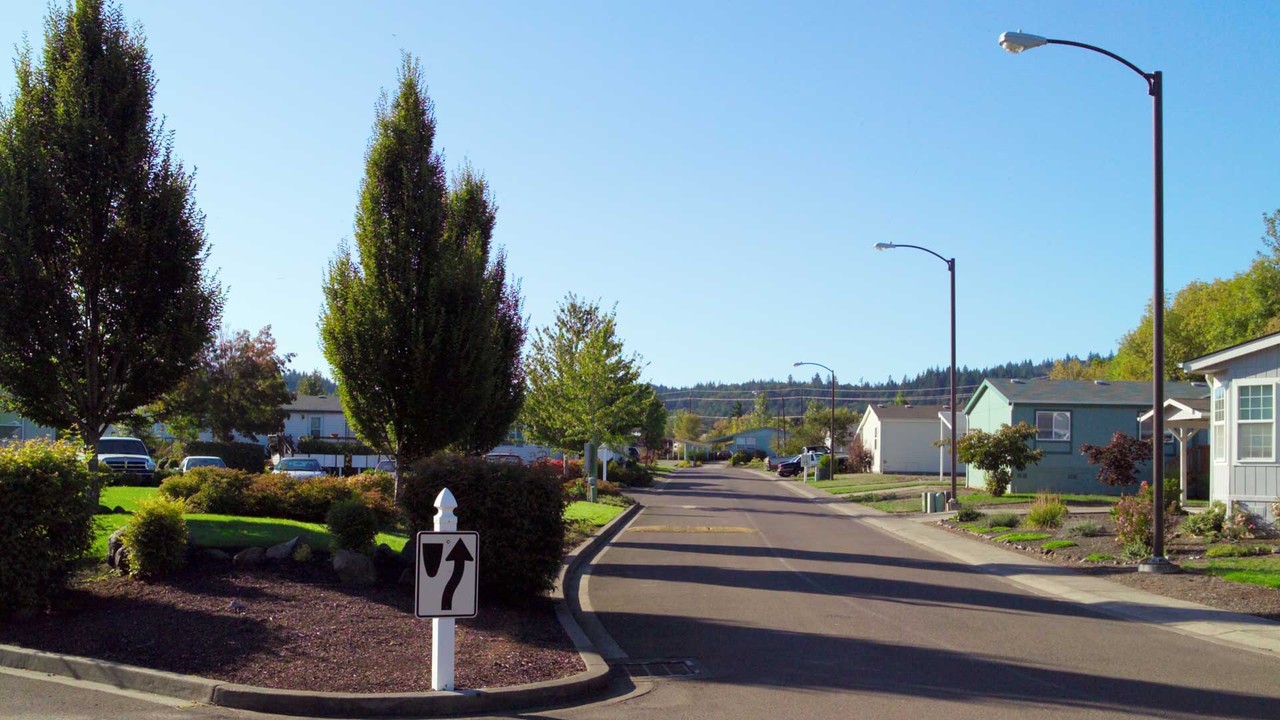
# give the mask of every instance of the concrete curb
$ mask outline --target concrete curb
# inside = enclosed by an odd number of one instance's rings
[[[235,684],[93,659],[0,645],[0,666],[64,676],[114,687],[218,706],[281,715],[354,718],[373,717],[442,716],[521,710],[560,705],[601,694],[612,684],[611,669],[596,650],[576,619],[581,610],[577,593],[577,570],[642,508],[637,503],[598,530],[566,556],[553,593],[557,617],[582,658],[587,670],[567,678],[515,686],[463,691],[366,694],[283,690]],[[573,592],[567,598],[564,593],[567,586]]]

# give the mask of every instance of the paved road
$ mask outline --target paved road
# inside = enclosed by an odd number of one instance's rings
[[[1100,614],[1072,603],[1040,596],[882,532],[750,472],[713,466],[685,472],[644,496],[645,510],[597,561],[587,584],[590,602],[621,651],[632,659],[692,659],[703,675],[638,684],[641,693],[629,699],[540,715],[557,718],[775,718],[782,717],[951,718],[1106,718],[1167,717],[1280,718],[1280,660]]]

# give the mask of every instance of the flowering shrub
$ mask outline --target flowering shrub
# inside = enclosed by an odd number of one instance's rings
[[[1232,512],[1226,514],[1223,524],[1221,534],[1222,538],[1231,541],[1235,541],[1265,537],[1269,534],[1269,529],[1260,519],[1237,502],[1233,502]]]
[[[1138,554],[1138,546],[1144,546],[1150,550],[1154,540],[1154,493],[1148,482],[1143,482],[1136,496],[1123,496],[1112,510],[1112,517],[1115,522],[1117,540],[1130,555]],[[1167,507],[1164,519],[1166,533],[1174,523],[1175,514]]]
[[[1226,505],[1221,500],[1214,500],[1204,512],[1189,516],[1182,524],[1182,529],[1195,536],[1214,539],[1222,532],[1226,517],[1227,511]]]

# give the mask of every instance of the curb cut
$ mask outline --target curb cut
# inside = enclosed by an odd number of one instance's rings
[[[0,644],[0,667],[28,670],[98,683],[120,689],[131,690],[223,707],[274,714],[322,717],[389,717],[455,715],[530,709],[560,705],[602,694],[612,683],[612,670],[599,654],[575,618],[582,612],[577,597],[577,570],[643,507],[636,503],[597,531],[565,557],[552,597],[556,605],[556,615],[587,669],[570,677],[522,685],[475,690],[368,694],[283,690],[236,684],[82,657],[52,653]],[[567,587],[574,591],[566,598]]]

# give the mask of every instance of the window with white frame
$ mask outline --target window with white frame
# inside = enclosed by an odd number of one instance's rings
[[[1142,441],[1150,441],[1153,431],[1153,423],[1152,419],[1139,421],[1139,430],[1138,439]],[[1166,428],[1164,431],[1164,440],[1166,444],[1173,443],[1175,439],[1174,435],[1171,429]]]
[[[1238,458],[1242,460],[1272,460],[1274,456],[1274,384],[1260,384],[1258,385],[1239,385],[1237,391],[1237,436]]]
[[[1044,441],[1071,441],[1071,413],[1067,411],[1036,411],[1037,440]]]
[[[1221,384],[1216,384],[1213,390],[1212,401],[1212,433],[1211,442],[1215,459],[1226,461],[1226,387]]]
[[[310,435],[313,437],[320,437],[322,433],[322,417],[318,415],[312,415],[309,420],[310,424]]]

